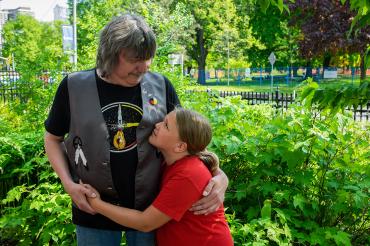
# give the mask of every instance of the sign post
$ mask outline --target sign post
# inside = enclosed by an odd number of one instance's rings
[[[183,76],[184,72],[184,67],[183,54],[169,54],[168,59],[168,63],[173,66],[172,67],[173,69],[174,65],[181,65],[181,76]]]
[[[276,60],[276,57],[272,51],[268,58],[269,61],[271,65],[271,93],[273,89],[273,66]]]
[[[71,25],[62,25],[62,39],[63,49],[64,53],[69,55],[70,57],[70,62],[73,63],[74,63],[74,41],[73,26]]]

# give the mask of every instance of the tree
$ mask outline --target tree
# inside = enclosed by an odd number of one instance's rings
[[[128,1],[114,0],[102,1],[86,0],[78,3],[77,8],[77,22],[78,58],[78,65],[80,69],[87,69],[95,66],[96,56],[99,38],[99,33],[102,28],[116,16],[126,13],[134,13],[142,16],[155,33],[157,41],[157,54],[154,65],[160,66],[167,63],[168,55],[170,53],[181,50],[181,45],[185,40],[189,40],[190,33],[185,30],[191,29],[193,21],[187,13],[183,5],[177,4],[171,13],[165,2],[161,1],[144,0],[138,1]],[[69,5],[72,6],[72,1],[69,0]]]
[[[146,0],[144,1],[140,1],[136,11],[137,12],[144,17],[155,33],[157,41],[157,51],[154,65],[161,66],[167,66],[168,62],[168,55],[172,53],[178,53],[185,54],[185,47],[192,44],[191,36],[194,34],[194,27],[195,21],[183,2],[176,2],[172,6],[170,2],[165,1],[158,1]]]
[[[193,36],[194,43],[187,45],[187,54],[198,63],[198,83],[203,84],[205,83],[205,73],[207,56],[212,48],[214,47],[216,40],[221,40],[225,37],[230,37],[236,33],[235,29],[238,18],[235,6],[232,0],[218,0],[214,1],[208,0],[204,1],[188,0],[182,0],[181,2],[185,5],[195,20],[195,32]]]
[[[3,31],[4,42],[2,52],[5,57],[13,55],[16,65],[16,70],[25,76],[26,74],[33,75],[37,74],[40,75],[46,71],[51,71],[56,70],[61,71],[68,62],[68,56],[63,53],[62,46],[62,35],[60,26],[60,22],[50,23],[42,23],[38,21],[31,16],[25,15],[18,15],[16,19],[8,21],[4,26]]]
[[[298,0],[289,5],[292,13],[291,25],[299,26],[303,34],[303,39],[299,41],[300,54],[309,61],[316,57],[323,57],[323,67],[329,67],[331,58],[340,52],[343,53],[359,53],[361,57],[361,78],[364,79],[366,74],[365,63],[365,54],[367,47],[370,42],[370,26],[357,31],[356,35],[349,37],[347,34],[350,29],[351,21],[354,17],[355,13],[351,11],[348,3],[343,5],[339,2],[334,0],[322,0],[318,1]]]
[[[119,13],[126,12],[132,1],[128,1],[124,3],[120,0],[95,1],[93,0],[78,1],[77,8],[77,37],[78,69],[88,69],[96,66],[96,55],[100,31],[113,17],[118,15]],[[71,0],[67,1],[71,10],[74,1]]]
[[[255,66],[269,66],[268,57],[271,52],[274,52],[278,59],[275,66],[285,66],[288,64],[294,64],[297,66],[301,59],[298,57],[297,50],[298,45],[297,41],[301,34],[299,30],[288,26],[288,16],[282,14],[276,9],[269,9],[269,13],[264,13],[258,5],[250,12],[252,29],[258,39],[263,46],[263,48],[256,46],[247,51],[251,56]]]
[[[233,64],[241,64],[237,68],[250,66],[256,64],[256,60],[254,54],[252,50],[259,52],[259,51],[267,49],[265,45],[261,40],[259,33],[255,32],[253,22],[253,17],[256,10],[256,4],[251,0],[234,0],[236,11],[238,16],[235,28],[233,30],[233,35],[227,40],[229,44],[230,53],[231,67],[233,67]],[[221,57],[218,59],[223,60],[222,58],[228,55],[225,53],[221,53]],[[215,50],[226,50],[218,47],[216,42]],[[224,62],[222,65],[225,67]]]

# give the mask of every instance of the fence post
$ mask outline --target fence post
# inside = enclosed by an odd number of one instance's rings
[[[277,105],[278,108],[279,106],[279,92],[277,89],[275,93],[276,94],[276,98],[275,98]]]
[[[260,86],[262,86],[262,67],[260,67],[260,75],[259,79],[260,83]]]

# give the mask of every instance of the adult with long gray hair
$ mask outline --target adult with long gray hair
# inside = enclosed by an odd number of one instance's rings
[[[164,157],[147,141],[156,123],[161,122],[167,113],[173,110],[180,103],[176,93],[168,78],[148,71],[156,50],[156,42],[155,35],[142,18],[131,14],[127,14],[114,19],[102,29],[97,55],[96,68],[72,73],[63,79],[57,91],[48,117],[45,122],[45,150],[52,167],[60,178],[65,190],[72,198],[72,219],[76,227],[77,241],[78,245],[119,245],[124,230],[128,245],[155,245],[155,237],[153,232],[141,232],[124,227],[97,213],[85,199],[92,195],[81,183],[87,183],[93,185],[101,195],[102,200],[118,206],[143,210],[151,204],[158,193],[161,167]],[[196,214],[208,214],[215,211],[221,206],[228,181],[224,173],[218,167],[204,192],[204,197],[194,204],[191,210]]]

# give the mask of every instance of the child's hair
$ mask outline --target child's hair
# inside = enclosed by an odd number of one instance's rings
[[[209,144],[212,138],[212,132],[211,127],[207,119],[201,115],[196,112],[189,110],[181,108],[176,108],[175,111],[176,115],[176,119],[179,132],[179,136],[182,141],[186,142],[189,154],[196,155],[202,160],[210,171],[212,174],[218,168],[219,164],[219,160],[216,154],[212,152],[206,150],[207,145]]]

